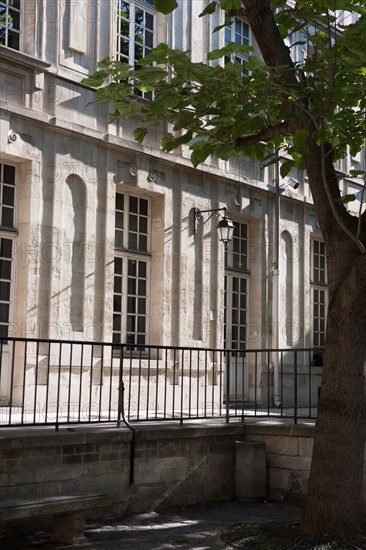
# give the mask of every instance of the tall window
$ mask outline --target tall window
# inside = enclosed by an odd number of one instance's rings
[[[235,222],[233,238],[226,253],[225,286],[225,313],[224,317],[225,333],[225,347],[232,349],[245,350],[247,341],[248,301],[248,230],[247,224]]]
[[[0,336],[7,336],[9,332],[9,327],[11,320],[11,315],[13,274],[14,264],[13,266],[14,250],[14,233],[8,230],[14,229],[15,225],[15,167],[10,165],[0,163]]]
[[[19,51],[20,47],[21,13],[21,0],[0,0],[0,44],[15,49]]]
[[[117,59],[129,63],[133,68],[138,61],[146,56],[152,49],[154,45],[155,17],[155,11],[153,7],[153,0],[117,0]],[[140,94],[144,98],[151,99],[151,92],[145,92]]]
[[[224,34],[225,45],[226,45],[232,42],[238,45],[250,45],[250,32],[249,25],[243,21],[237,18],[235,18],[233,23],[229,26],[225,26],[225,36]],[[233,62],[237,62],[244,66],[245,61],[248,59],[248,54],[241,54],[237,53],[225,57],[225,63]],[[244,69],[242,73],[247,73]]]
[[[148,199],[121,193],[116,193],[115,247],[114,276],[113,336],[113,343],[127,343],[132,347],[137,344],[143,345],[147,342],[148,334],[149,275],[150,267],[150,257],[148,253],[150,248],[150,204]]]
[[[327,305],[327,284],[326,267],[325,246],[324,242],[317,240],[312,240],[311,245],[311,261],[312,307],[312,334],[313,346],[316,348],[323,348],[325,340],[326,319]]]

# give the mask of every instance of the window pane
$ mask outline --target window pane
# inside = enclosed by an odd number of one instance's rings
[[[127,309],[129,313],[136,313],[136,298],[134,297],[129,297],[127,303]]]
[[[122,278],[118,276],[115,276],[114,279],[114,292],[117,293],[122,293]]]
[[[116,294],[115,293],[114,298],[113,310],[117,312],[120,312],[122,308],[122,298],[120,295]]]
[[[116,228],[124,229],[124,213],[119,211],[117,211],[115,220]]]
[[[132,233],[129,233],[129,241],[128,245],[129,249],[134,250],[138,250],[137,241],[137,235]]]
[[[6,301],[10,301],[10,282],[0,281],[0,300]]]
[[[115,315],[117,314],[113,315],[113,330],[116,331],[120,332],[121,330],[121,315]]]
[[[6,258],[11,258],[12,256],[12,244],[13,244],[11,239],[1,238],[0,245],[0,256]]]
[[[5,164],[4,165],[4,173],[3,182],[14,186],[15,184],[15,168],[16,167]]]
[[[138,271],[139,277],[144,278],[146,278],[147,274],[147,266],[146,262],[144,262],[140,261]]]
[[[119,210],[124,210],[124,195],[120,193],[117,193],[116,196],[116,209]]]
[[[10,280],[11,276],[11,260],[0,260],[0,278]]]
[[[14,227],[14,211],[12,208],[4,207],[2,209],[2,225],[6,227]]]
[[[0,322],[9,322],[9,304],[6,304],[2,303],[0,309]]]
[[[3,188],[3,192],[2,203],[6,205],[14,206],[15,194],[15,187],[5,186]]]
[[[130,214],[129,219],[129,230],[132,231],[137,232],[138,228],[138,217],[135,215]]]
[[[130,212],[134,213],[138,213],[138,198],[136,197],[131,196],[130,199],[129,208]]]
[[[128,272],[129,276],[135,277],[137,272],[137,264],[136,260],[129,260],[128,265]]]
[[[146,314],[146,300],[142,298],[139,298],[138,301],[138,313],[141,314]]]
[[[139,248],[137,248],[141,251],[147,251],[147,237],[143,236],[140,236],[139,241]]]
[[[122,258],[117,258],[119,257],[115,258],[115,273],[118,274],[122,274]]]

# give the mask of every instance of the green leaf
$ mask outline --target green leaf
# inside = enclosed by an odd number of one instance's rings
[[[109,57],[105,57],[105,58],[97,63],[97,68],[101,68],[101,69],[105,68],[109,68],[112,62],[110,58]]]
[[[286,177],[290,172],[294,166],[295,164],[294,160],[292,159],[288,159],[281,163],[280,169],[280,173],[282,178]]]
[[[211,14],[215,12],[217,7],[217,2],[216,0],[212,2],[207,6],[206,7],[200,15],[199,13],[199,17],[202,17],[208,14]]]
[[[212,146],[209,142],[205,141],[198,141],[191,145],[190,149],[192,150],[191,161],[194,167],[197,167],[200,163],[204,162],[207,158],[212,152]]]
[[[309,131],[305,129],[297,129],[293,137],[293,141],[295,145],[297,148],[301,148],[306,140],[309,136]]]
[[[241,45],[231,42],[224,47],[217,49],[211,51],[208,55],[208,60],[215,60],[231,54],[239,53],[241,54],[245,54],[253,51],[253,47],[244,45]]]
[[[144,139],[147,132],[147,128],[141,127],[139,127],[135,129],[133,133],[134,137],[137,142],[142,143]]]
[[[235,10],[239,9],[243,7],[243,1],[241,0],[219,0],[220,2],[220,6],[223,11],[230,12],[231,10]]]
[[[356,200],[355,194],[347,194],[338,199],[337,202],[339,202],[341,204],[346,204],[350,202],[352,202]]]
[[[162,13],[166,15],[170,13],[175,10],[178,6],[177,0],[154,0],[154,4],[157,10]]]

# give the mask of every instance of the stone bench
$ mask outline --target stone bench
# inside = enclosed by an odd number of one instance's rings
[[[99,494],[82,495],[64,496],[60,495],[41,498],[37,500],[23,499],[10,499],[0,502],[0,522],[10,522],[16,520],[32,518],[42,516],[53,516],[53,535],[52,539],[56,542],[71,544],[76,544],[80,542],[84,539],[85,520],[85,511],[102,507],[110,504],[108,496]]]

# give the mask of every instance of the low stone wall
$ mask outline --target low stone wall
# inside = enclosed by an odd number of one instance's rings
[[[304,499],[307,489],[307,485],[309,477],[313,444],[314,430],[313,426],[267,426],[256,425],[246,426],[246,440],[265,442],[266,449],[267,475],[267,499],[276,501]]]
[[[242,496],[243,487],[238,491],[238,472],[236,456],[237,442],[264,442],[266,449],[266,499],[273,500],[302,499],[306,492],[310,468],[314,428],[309,426],[276,425],[247,424],[232,424],[183,426],[170,424],[137,426],[134,462],[134,483],[129,485],[130,471],[131,433],[128,429],[88,428],[62,429],[57,432],[47,429],[43,431],[3,430],[0,439],[0,464],[1,500],[13,497],[28,499],[59,494],[78,494],[99,493],[107,495],[112,503],[111,508],[101,511],[94,511],[94,517],[101,516],[110,517],[150,511],[165,507],[222,500],[232,500]]]
[[[35,499],[58,494],[78,494],[99,493],[108,495],[112,503],[111,509],[104,511],[110,515],[124,515],[152,511],[158,508],[218,500],[230,500],[234,498],[235,441],[244,437],[245,428],[242,424],[223,425],[217,426],[188,427],[176,425],[137,427],[134,463],[134,483],[129,485],[130,469],[131,432],[126,429],[88,428],[62,429],[57,432],[47,429],[42,432],[4,431],[0,439],[0,465],[1,499],[18,498]]]

